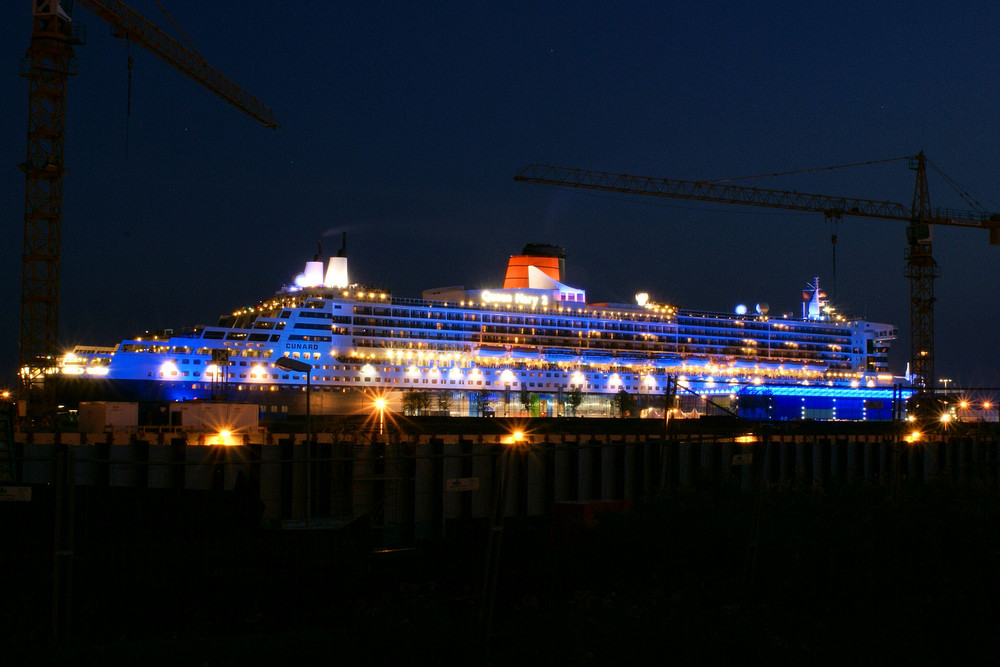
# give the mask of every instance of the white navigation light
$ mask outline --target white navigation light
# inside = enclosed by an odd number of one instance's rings
[[[644,292],[640,292],[635,295],[635,299],[637,303],[640,307],[645,307],[649,301],[649,297],[648,293]]]
[[[743,304],[738,304],[735,309],[735,313],[738,315],[745,315],[747,312],[747,306]]]

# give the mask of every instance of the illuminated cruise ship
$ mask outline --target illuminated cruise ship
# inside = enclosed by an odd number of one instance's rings
[[[662,418],[668,409],[677,417],[725,411],[756,419],[891,419],[894,402],[910,395],[888,371],[888,347],[897,334],[894,326],[836,316],[815,281],[803,295],[802,317],[772,317],[765,305],[724,313],[689,310],[660,303],[641,293],[633,304],[587,303],[585,290],[564,284],[564,251],[556,246],[530,245],[509,259],[502,287],[468,290],[463,287],[430,288],[418,298],[405,298],[349,282],[346,257],[316,258],[274,297],[221,318],[217,325],[126,340],[113,347],[79,346],[60,360],[59,371],[68,384],[86,385],[85,396],[107,400],[172,401],[219,399],[259,404],[262,417],[304,413],[307,396],[312,414],[346,414],[370,410],[377,397],[388,401],[389,409],[407,414],[573,416],[610,416],[627,404],[633,416]]]

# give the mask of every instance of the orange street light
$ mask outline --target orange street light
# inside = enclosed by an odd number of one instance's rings
[[[379,418],[379,435],[383,435],[384,431],[384,422],[385,412],[387,405],[387,401],[384,396],[380,396],[375,399],[374,404],[375,408],[378,412]]]

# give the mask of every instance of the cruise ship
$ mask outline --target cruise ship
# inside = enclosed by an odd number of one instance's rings
[[[531,244],[508,259],[503,286],[472,290],[457,286],[425,290],[417,299],[350,282],[345,251],[327,259],[318,253],[293,280],[271,298],[224,315],[217,324],[132,338],[110,347],[79,346],[59,359],[59,381],[89,399],[165,402],[213,399],[258,404],[262,420],[306,412],[306,400],[311,414],[353,414],[383,406],[398,413],[464,416],[624,416],[658,418],[727,413],[754,419],[886,420],[912,392],[888,371],[888,349],[896,334],[895,326],[842,317],[833,311],[816,278],[803,293],[801,316],[771,316],[765,303],[727,313],[697,311],[661,303],[646,293],[637,294],[634,303],[589,303],[584,290],[565,283],[565,253],[557,245]]]

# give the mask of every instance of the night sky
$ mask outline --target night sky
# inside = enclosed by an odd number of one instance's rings
[[[507,257],[529,242],[560,244],[567,252],[567,283],[586,289],[590,301],[630,301],[637,290],[682,307],[723,311],[767,301],[772,314],[800,313],[801,290],[817,276],[843,312],[899,327],[890,363],[901,374],[909,355],[909,288],[905,273],[905,222],[846,218],[838,227],[835,286],[829,225],[821,215],[635,196],[588,193],[514,182],[515,171],[531,162],[691,180],[732,178],[879,160],[923,152],[987,210],[1000,210],[1000,95],[995,2],[912,2],[774,3],[504,3],[497,9],[471,3],[163,2],[207,61],[273,109],[281,129],[267,130],[136,45],[129,100],[126,48],[96,16],[77,6],[75,19],[87,25],[87,44],[76,49],[79,74],[69,82],[61,274],[60,343],[112,344],[146,330],[214,322],[219,315],[269,296],[301,270],[323,236],[325,252],[335,253],[346,230],[352,278],[413,297],[426,288],[462,284],[470,289],[499,285]],[[937,375],[968,386],[1000,386],[998,248],[989,247],[986,231],[939,227],[934,250],[942,273],[936,284]],[[30,1],[5,2],[0,21],[0,120],[5,128],[0,157],[0,198],[6,229],[0,262],[0,380],[12,383],[17,356],[24,193],[28,83],[18,72],[31,36]],[[914,173],[903,162],[744,181],[744,185],[911,203]],[[973,209],[932,169],[928,180],[932,206]],[[152,0],[134,0],[130,6],[176,36]]]

